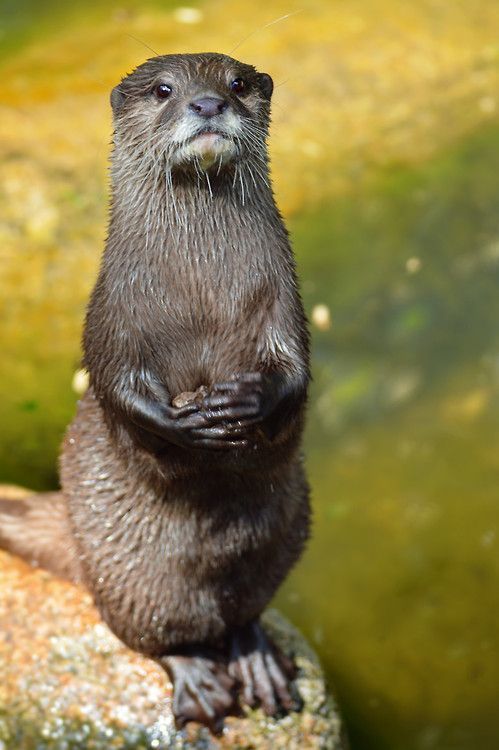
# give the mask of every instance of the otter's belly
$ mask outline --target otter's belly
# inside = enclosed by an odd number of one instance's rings
[[[78,414],[67,433],[61,464],[61,475],[73,531],[81,557],[84,579],[103,617],[115,633],[131,647],[151,655],[158,655],[177,645],[197,641],[216,641],[233,625],[257,616],[266,604],[304,544],[302,515],[307,513],[306,487],[299,461],[291,462],[271,479],[255,475],[251,482],[230,472],[191,469],[182,476],[168,477],[166,464],[161,475],[154,469],[154,461],[138,451],[134,454],[120,455],[107,429],[100,407],[89,390],[80,404]]]
[[[295,528],[284,529],[285,542],[274,532],[268,535],[268,524],[263,517],[260,524],[247,525],[245,518],[224,528],[223,533],[207,533],[206,525],[191,519],[186,522],[179,518],[162,519],[164,536],[158,528],[149,527],[144,546],[130,549],[121,562],[116,556],[99,553],[98,559],[93,556],[90,588],[103,617],[115,633],[132,648],[152,656],[160,656],[179,646],[200,642],[216,644],[232,629],[258,617],[302,550],[306,535],[302,534],[306,526],[299,522],[307,511],[303,508],[297,515]],[[292,536],[300,528],[299,537]]]
[[[200,338],[194,337],[188,338],[184,341],[182,346],[175,346],[168,361],[163,365],[164,369],[160,376],[172,395],[176,395],[181,392],[195,390],[201,385],[210,386],[218,382],[223,382],[236,373],[256,371],[258,366],[257,346],[242,345],[240,334],[230,332],[223,341],[223,346],[211,336]]]

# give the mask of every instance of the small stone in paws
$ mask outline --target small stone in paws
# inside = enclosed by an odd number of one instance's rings
[[[200,404],[205,395],[208,393],[208,388],[202,384],[195,392],[187,391],[183,392],[174,397],[172,401],[172,405],[177,408],[181,408],[186,405],[195,401],[196,403]]]

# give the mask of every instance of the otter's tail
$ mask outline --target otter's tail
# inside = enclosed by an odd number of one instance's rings
[[[22,558],[32,565],[42,567],[59,576],[77,582],[81,580],[78,557],[68,522],[65,499],[62,492],[43,493],[11,498],[0,490],[0,547]]]

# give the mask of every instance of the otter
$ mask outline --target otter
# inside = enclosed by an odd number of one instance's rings
[[[149,59],[127,75],[111,93],[114,128],[109,231],[98,278],[89,303],[83,337],[84,363],[91,381],[65,437],[60,458],[61,492],[34,495],[17,503],[5,500],[0,505],[0,545],[87,587],[107,625],[127,646],[157,661],[168,673],[174,685],[173,709],[178,727],[193,719],[216,729],[227,714],[259,703],[270,716],[297,707],[290,661],[271,643],[259,622],[260,615],[302,551],[309,534],[309,493],[301,447],[309,378],[309,335],[287,231],[275,202],[270,181],[267,142],[273,84],[270,76],[221,53],[163,55]]]

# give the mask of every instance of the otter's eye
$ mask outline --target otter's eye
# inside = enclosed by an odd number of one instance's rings
[[[230,87],[232,91],[238,95],[242,94],[247,90],[247,85],[243,78],[236,78],[231,82]]]
[[[165,99],[169,97],[172,93],[172,89],[169,85],[165,84],[158,84],[154,89],[154,93],[158,99]]]

